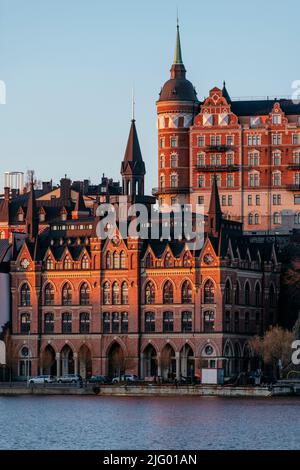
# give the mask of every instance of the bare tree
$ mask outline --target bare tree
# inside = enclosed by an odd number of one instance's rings
[[[269,365],[272,366],[274,372],[277,371],[277,367],[279,366],[280,374],[281,376],[281,370],[288,366],[291,360],[291,356],[293,351],[291,346],[295,337],[295,333],[277,326],[270,328],[263,337],[256,336],[250,340],[250,345],[252,349],[257,355],[261,357],[265,365]]]

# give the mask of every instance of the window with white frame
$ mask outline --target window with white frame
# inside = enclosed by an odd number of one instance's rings
[[[203,136],[198,136],[197,141],[197,146],[200,147],[204,147],[205,145],[205,137]]]
[[[259,206],[260,204],[260,196],[258,195],[256,195],[256,205]]]
[[[272,177],[272,185],[275,187],[281,186],[281,172],[277,171],[275,172],[273,172]]]
[[[273,223],[274,225],[278,225],[281,224],[281,213],[279,212],[275,212],[273,215]]]
[[[275,114],[273,114],[272,117],[272,123],[275,125],[280,125],[281,123],[281,115]]]
[[[249,146],[254,146],[261,145],[261,136],[257,134],[249,134],[247,139],[248,145]]]
[[[281,205],[281,195],[279,194],[273,194],[273,205]]]
[[[221,136],[216,135],[212,135],[210,138],[210,145],[213,146],[217,146],[221,145]]]
[[[198,187],[200,188],[204,188],[205,186],[205,176],[203,175],[198,175]]]
[[[178,164],[178,158],[177,154],[171,154],[171,168],[177,168]]]
[[[249,173],[249,186],[252,187],[258,187],[260,183],[260,176],[258,172],[251,172],[253,173]]]
[[[162,153],[162,155],[160,155],[160,168],[164,168],[165,166],[165,157]]]
[[[170,146],[173,148],[177,147],[178,143],[177,145],[178,140],[177,137],[174,136],[170,138]]]
[[[234,175],[232,174],[227,174],[226,179],[226,184],[227,188],[232,188],[234,185]]]
[[[172,173],[174,174],[171,174],[170,180],[171,188],[177,188],[178,184],[178,175],[176,173]]]
[[[300,173],[298,172],[297,171],[294,175],[294,184],[296,185],[300,185]]]
[[[296,164],[300,164],[300,150],[296,150],[298,151],[293,152],[293,163]]]
[[[230,135],[227,135],[226,138],[226,142],[227,146],[232,146],[234,143],[234,136]]]
[[[272,144],[275,145],[280,145],[282,142],[282,138],[281,134],[277,133],[276,134],[272,134]]]
[[[276,166],[280,166],[281,164],[281,152],[277,150],[276,149],[273,153],[273,165]]]
[[[226,156],[226,162],[228,166],[232,166],[234,163],[234,154],[230,152],[231,153],[227,153]]]
[[[163,188],[165,187],[165,175],[161,174],[163,175],[160,175],[160,187]]]
[[[202,167],[205,166],[205,154],[202,152],[197,154],[197,165],[198,167]]]
[[[220,175],[211,175],[210,178],[210,186],[212,186],[214,181],[214,178],[216,178],[218,188],[219,187],[221,186],[221,179]]]
[[[260,162],[260,156],[259,152],[250,152],[248,155],[248,160],[249,166],[259,166]]]
[[[294,145],[298,145],[300,143],[299,134],[293,134],[292,137],[292,144]]]
[[[211,165],[214,166],[220,166],[221,164],[221,155],[219,154],[215,154],[211,155]]]

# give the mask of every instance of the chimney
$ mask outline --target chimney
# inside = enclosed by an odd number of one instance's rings
[[[60,180],[60,186],[61,184],[60,193],[60,197],[64,202],[65,203],[69,202],[71,198],[71,180],[65,177]]]

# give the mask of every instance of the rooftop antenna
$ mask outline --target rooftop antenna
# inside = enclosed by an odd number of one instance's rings
[[[135,100],[134,89],[134,85],[132,88],[132,121],[135,121]]]

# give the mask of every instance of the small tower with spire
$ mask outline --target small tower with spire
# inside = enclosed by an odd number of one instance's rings
[[[206,233],[214,237],[218,237],[219,236],[222,223],[222,214],[219,196],[217,180],[216,176],[214,176],[212,188],[209,208],[207,216],[206,227]]]
[[[134,115],[134,110],[133,113],[130,130],[124,158],[121,165],[123,195],[133,198],[137,196],[144,196],[144,178],[146,171],[140,148],[138,137],[136,129]]]
[[[158,150],[158,187],[157,194],[160,204],[182,204],[190,202],[190,190],[189,153],[189,129],[193,122],[194,117],[198,112],[199,108],[199,104],[194,86],[186,77],[186,71],[183,60],[179,24],[177,18],[175,51],[172,65],[170,71],[170,79],[166,81],[161,90],[157,104]]]

